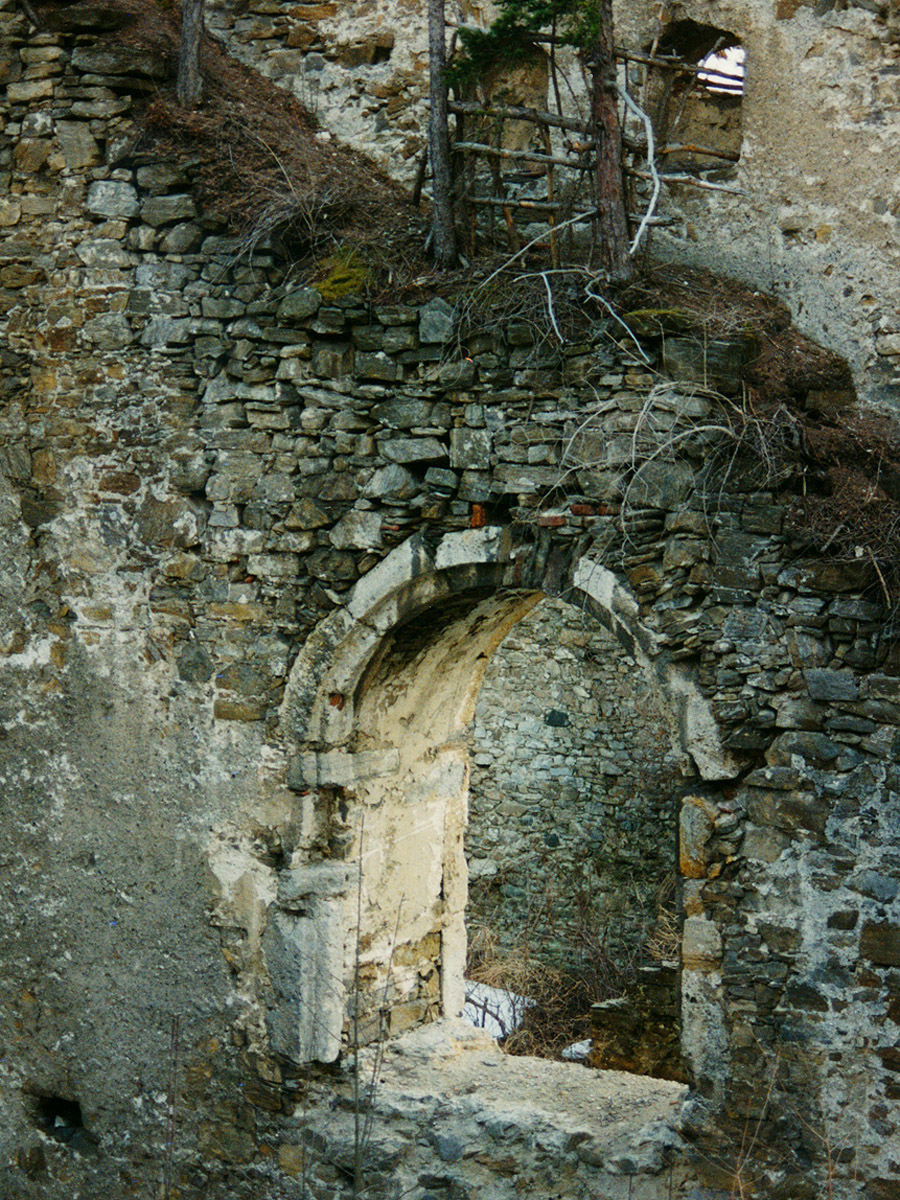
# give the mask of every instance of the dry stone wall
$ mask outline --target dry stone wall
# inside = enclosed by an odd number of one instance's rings
[[[546,600],[521,621],[495,652],[480,692],[472,737],[469,820],[466,836],[470,883],[468,918],[470,936],[489,931],[505,950],[526,944],[532,955],[573,966],[602,944],[612,963],[626,968],[643,951],[660,904],[674,906],[677,828],[676,793],[682,780],[666,714],[651,683],[613,637],[585,613],[562,601]]]
[[[810,555],[785,532],[781,501],[738,474],[710,492],[699,473],[709,447],[685,440],[677,460],[646,462],[623,515],[622,477],[632,472],[631,438],[648,405],[661,428],[708,413],[712,400],[690,387],[666,388],[599,324],[592,340],[544,358],[516,326],[458,344],[449,300],[374,305],[352,295],[328,301],[265,255],[247,264],[191,199],[189,178],[171,164],[137,159],[121,120],[147,76],[108,71],[74,39],[32,36],[8,5],[1,10],[7,89],[3,114],[2,357],[0,632],[2,936],[2,1134],[4,1195],[58,1200],[93,1194],[152,1196],[167,1171],[183,1195],[295,1197],[299,1159],[278,1153],[286,1126],[328,1074],[356,1018],[397,1029],[452,1010],[461,941],[461,808],[467,783],[465,736],[483,666],[508,631],[544,593],[575,599],[652,671],[695,775],[679,813],[684,905],[681,1044],[695,1083],[680,1125],[731,1181],[750,1121],[762,1194],[889,1198],[897,1193],[900,918],[898,844],[900,669],[875,580],[865,562],[837,564]],[[400,923],[377,889],[403,895],[404,835],[422,825],[428,872],[411,874],[426,899]],[[420,1169],[419,1194],[475,1195],[481,1176],[464,1162],[452,1176]],[[542,1178],[565,1162],[591,1177],[573,1142],[540,1144]],[[572,471],[559,456],[590,415],[591,465]],[[664,1160],[637,1185],[656,1200],[666,1189]],[[359,919],[351,878],[365,851],[366,906]],[[360,810],[391,836],[360,845]],[[488,1158],[491,1173],[517,1172],[514,1155]]]

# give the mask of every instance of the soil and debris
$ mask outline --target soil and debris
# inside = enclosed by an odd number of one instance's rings
[[[90,28],[94,44],[106,40],[147,53],[167,75],[149,92],[136,120],[143,133],[136,155],[173,161],[185,171],[208,222],[220,222],[224,229],[245,239],[247,250],[271,248],[294,260],[314,257],[349,243],[374,264],[374,275],[413,275],[429,269],[424,247],[427,230],[426,214],[414,206],[405,190],[362,154],[343,145],[321,128],[297,98],[230,56],[212,36],[205,36],[200,57],[205,99],[195,110],[185,110],[174,98],[181,21],[176,7],[147,0],[88,0],[63,6],[47,0],[36,9],[46,27],[75,33]]]
[[[376,1049],[359,1052],[362,1077],[369,1078],[374,1067],[377,1081],[375,1104],[396,1114],[411,1105],[414,1110],[432,1097],[440,1096],[445,1121],[449,1112],[459,1119],[504,1121],[538,1137],[554,1133],[597,1140],[607,1159],[626,1152],[633,1155],[644,1131],[655,1122],[676,1124],[688,1088],[682,1084],[623,1072],[591,1070],[542,1058],[506,1056],[488,1034],[462,1021],[446,1019],[409,1032]]]

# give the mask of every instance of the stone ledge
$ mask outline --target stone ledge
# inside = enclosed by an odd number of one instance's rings
[[[337,751],[305,753],[290,760],[288,768],[288,786],[299,791],[317,787],[342,786],[352,787],[367,780],[392,773],[400,767],[400,755],[396,748],[384,751],[365,751],[357,753],[349,753]]]

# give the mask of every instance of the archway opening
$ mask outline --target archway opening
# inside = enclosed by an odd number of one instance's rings
[[[459,1015],[464,1007],[466,872],[464,845],[469,776],[467,732],[487,662],[505,635],[541,597],[537,592],[476,587],[440,599],[394,627],[381,639],[355,694],[355,754],[385,756],[385,766],[360,783],[348,808],[348,857],[359,863],[351,1037],[365,1041],[443,1015]]]
[[[508,654],[498,659],[500,679],[486,694],[541,691],[536,679],[557,676],[561,687],[540,696],[537,720],[545,731],[572,743],[564,755],[521,756],[520,730],[510,729],[506,754],[529,774],[529,795],[505,801],[522,818],[518,836],[533,852],[513,856],[490,878],[477,844],[469,848],[475,864],[471,919],[481,938],[491,896],[519,892],[524,901],[515,917],[501,921],[500,937],[516,955],[514,922],[526,922],[541,943],[535,961],[591,986],[579,992],[585,1022],[592,1002],[623,1003],[624,984],[639,982],[640,970],[668,969],[665,988],[671,1063],[657,1061],[666,1055],[625,1052],[617,1036],[611,1060],[594,1064],[682,1079],[678,1025],[678,899],[675,873],[678,758],[672,751],[668,722],[635,663],[593,616],[570,604],[546,600],[535,590],[484,585],[424,603],[379,639],[354,692],[352,753],[366,768],[340,802],[346,817],[346,858],[358,863],[350,1020],[346,1033],[351,1040],[368,1041],[463,1010],[468,884],[465,845],[472,770],[483,781],[486,751],[470,756],[471,724],[488,662],[513,628],[509,653],[521,659],[530,610],[544,611],[554,649],[529,679],[514,680]],[[499,843],[497,826],[474,836]],[[654,965],[649,952],[654,939],[660,950]],[[481,808],[493,806],[479,785]]]
[[[684,756],[673,747],[672,729],[657,689],[608,630],[578,606],[548,597],[521,620],[492,655],[479,696],[472,730],[467,858],[469,869],[467,1007],[474,1019],[502,1036],[508,1051],[590,1061],[592,1065],[686,1079],[680,1052],[678,994],[681,926],[676,837],[678,801],[684,787]]]

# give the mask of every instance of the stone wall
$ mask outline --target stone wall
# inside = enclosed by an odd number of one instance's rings
[[[740,117],[743,138],[739,165],[717,181],[725,190],[697,190],[677,184],[664,189],[661,209],[675,224],[654,234],[653,253],[731,274],[786,300],[800,329],[843,354],[852,365],[859,390],[871,399],[893,403],[897,398],[900,333],[897,326],[897,188],[891,148],[897,139],[898,105],[895,82],[898,64],[897,22],[894,3],[818,5],[787,0],[776,5],[759,0],[692,0],[663,9],[665,18],[723,29],[747,50],[747,76]],[[329,131],[369,153],[400,178],[411,183],[424,142],[427,52],[424,6],[389,0],[297,5],[262,0],[245,7],[221,0],[210,18],[213,29],[244,59],[308,102]],[[648,49],[660,31],[658,3],[616,4],[617,44],[639,51]],[[448,5],[448,20],[475,23],[490,19],[489,5]],[[570,70],[575,95],[582,93],[580,71]],[[634,91],[644,95],[644,80],[635,69]]]
[[[467,848],[470,881],[469,932],[482,928],[497,936],[503,949],[526,945],[532,954],[573,965],[602,945],[613,964],[625,969],[642,950],[660,904],[674,907],[677,815],[676,792],[682,782],[667,717],[650,682],[611,635],[586,614],[561,601],[546,600],[519,623],[494,654],[480,691],[473,734]]]
[[[709,443],[685,436],[667,461],[632,437],[649,410],[660,428],[688,430],[715,402],[692,386],[656,389],[660,344],[648,342],[646,368],[599,323],[591,340],[541,358],[514,327],[456,345],[454,305],[442,298],[375,306],[353,295],[326,302],[265,255],[248,265],[195,207],[187,174],[134,156],[122,115],[147,76],[107,75],[76,39],[26,35],[23,18],[1,9],[7,84],[2,150],[7,180],[0,253],[4,345],[0,461],[0,687],[3,896],[2,949],[3,1193],[66,1200],[76,1193],[147,1196],[168,1170],[185,1196],[297,1195],[297,1158],[274,1151],[307,1098],[324,1120],[332,1061],[354,1041],[455,1011],[464,952],[466,739],[482,674],[495,648],[542,595],[562,595],[606,625],[654,680],[695,778],[678,814],[684,901],[681,1046],[695,1079],[681,1129],[733,1172],[751,1121],[763,1194],[798,1196],[811,1188],[877,1200],[896,1194],[898,979],[898,661],[875,578],[865,561],[839,565],[810,554],[785,529],[783,500],[736,473],[710,491],[701,482]],[[601,1187],[571,1141],[548,1139],[541,1172],[575,1168]],[[576,471],[560,460],[576,429],[591,433],[591,461]],[[635,1184],[664,1196],[664,1177]],[[421,1193],[454,1187],[417,1178]]]

